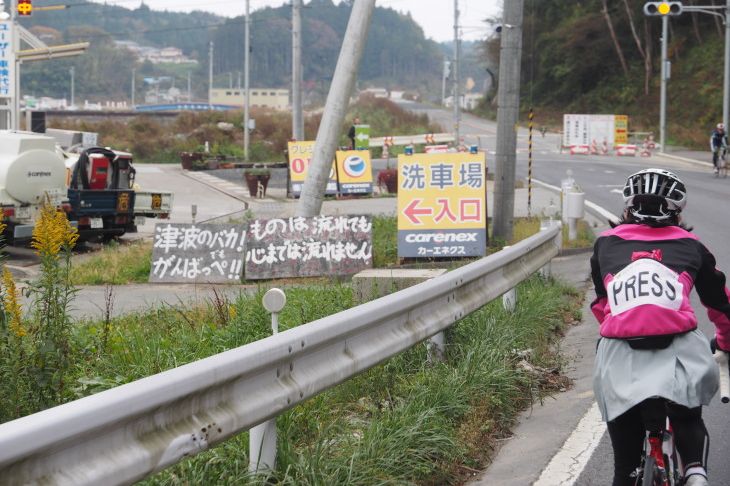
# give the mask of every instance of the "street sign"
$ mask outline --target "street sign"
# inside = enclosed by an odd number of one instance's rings
[[[15,53],[16,47],[14,44],[14,27],[12,21],[0,21],[0,99],[9,99],[8,103],[14,103],[15,95],[15,68],[16,70]]]
[[[582,146],[591,146],[594,142],[599,145],[604,143],[608,146],[613,146],[620,143],[627,143],[627,137],[628,117],[624,115],[604,115],[582,114],[563,114],[563,147]]]
[[[368,194],[372,193],[373,180],[371,159],[369,150],[353,150],[349,151],[336,151],[337,172],[340,194]]]
[[[486,251],[487,236],[486,227],[486,198],[485,153],[437,153],[408,155],[400,154],[398,160],[399,185],[398,192],[398,256],[427,258],[440,257],[483,256]]]
[[[312,157],[315,141],[296,141],[294,142],[288,142],[288,152],[291,192],[296,197],[301,194],[303,186]],[[337,193],[337,178],[334,160],[333,163],[326,189],[325,194],[332,195]]]
[[[370,125],[361,124],[359,125],[355,125],[355,150],[364,150],[369,149],[370,131]]]

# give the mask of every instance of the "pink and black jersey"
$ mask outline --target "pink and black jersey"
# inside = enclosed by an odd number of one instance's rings
[[[694,234],[677,226],[657,227],[633,224],[622,224],[601,234],[595,244],[591,263],[592,275],[597,297],[590,307],[600,324],[600,333],[602,337],[627,339],[677,335],[693,330],[697,327],[697,319],[688,297],[695,286],[699,296],[717,330],[717,341],[720,348],[730,351],[730,294],[725,286],[725,275],[715,268],[715,258]]]

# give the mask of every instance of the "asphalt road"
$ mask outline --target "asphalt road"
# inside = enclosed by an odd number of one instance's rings
[[[715,179],[708,168],[659,157],[572,156],[559,153],[559,135],[548,133],[544,139],[536,132],[534,137],[533,164],[533,177],[558,187],[569,169],[574,179],[586,193],[587,199],[618,215],[622,209],[620,191],[627,176],[640,169],[650,167],[662,167],[676,172],[688,187],[688,204],[684,214],[684,219],[716,256],[719,268],[730,273],[730,252],[728,246],[730,227],[726,220],[730,211],[730,179]],[[727,452],[730,448],[730,406],[721,404],[717,398],[705,411],[705,419],[711,438],[709,469],[711,484],[730,484],[730,463],[727,459]],[[612,456],[607,434],[603,438],[575,485],[606,485],[612,476]],[[488,154],[488,165],[493,166],[496,143],[496,123],[465,115],[460,128],[468,143],[478,143]],[[527,130],[520,129],[518,135],[517,177],[524,178],[527,174]],[[450,111],[410,104],[409,108],[419,111],[426,111],[433,120],[441,123],[449,131],[453,125]],[[692,303],[698,315],[701,329],[709,336],[714,335],[714,327],[709,321],[697,295],[693,293]],[[566,423],[565,427],[575,427],[576,423]]]

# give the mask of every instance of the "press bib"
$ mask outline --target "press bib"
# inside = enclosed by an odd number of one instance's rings
[[[612,315],[618,315],[629,310],[642,305],[651,304],[678,311],[681,305],[683,297],[683,286],[679,279],[678,274],[656,260],[646,258],[642,258],[633,262],[619,272],[609,284],[607,289],[609,305]]]

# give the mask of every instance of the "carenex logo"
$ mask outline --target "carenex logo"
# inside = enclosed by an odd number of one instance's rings
[[[348,177],[354,178],[358,178],[362,176],[367,169],[367,164],[363,158],[358,155],[351,155],[346,158],[343,164],[343,168]]]
[[[404,240],[408,243],[450,243],[477,242],[478,234],[477,232],[455,232],[445,233],[437,232],[435,233],[410,233],[405,236]]]

